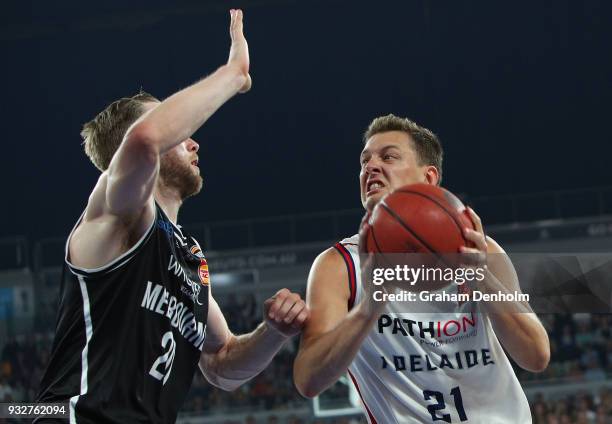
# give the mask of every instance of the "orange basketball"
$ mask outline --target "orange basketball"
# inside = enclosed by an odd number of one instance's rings
[[[384,197],[375,208],[369,222],[370,226],[366,249],[373,253],[400,253],[451,254],[458,253],[461,246],[474,247],[472,243],[464,237],[463,232],[465,228],[475,229],[464,204],[455,195],[440,187],[427,184],[413,184],[398,189]]]

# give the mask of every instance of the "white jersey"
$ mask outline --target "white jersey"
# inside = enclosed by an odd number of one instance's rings
[[[390,302],[366,338],[349,368],[349,374],[359,393],[369,422],[383,424],[434,423],[526,424],[532,422],[528,401],[496,336],[487,315],[478,312],[478,306],[471,302],[455,306],[452,310],[432,311],[432,304],[425,305],[414,302],[414,312],[406,313],[406,303],[401,312],[398,303]],[[341,253],[347,266],[351,291],[349,308],[358,303],[363,296],[359,270],[358,235],[336,243],[335,248]]]

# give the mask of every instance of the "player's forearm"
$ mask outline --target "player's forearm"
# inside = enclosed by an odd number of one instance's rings
[[[306,397],[314,397],[336,382],[346,371],[356,355],[376,320],[378,315],[374,313],[362,302],[353,309],[334,329],[322,335],[312,336],[310,340],[302,340],[302,345],[294,363],[294,382],[299,392]]]
[[[214,112],[238,92],[245,82],[247,77],[236,67],[229,65],[224,65],[208,77],[170,96],[136,122],[127,132],[126,138],[140,138],[151,144],[160,154],[172,148],[193,135]]]
[[[265,369],[284,344],[289,339],[262,322],[252,333],[238,336],[232,336],[226,346],[219,350],[214,356],[209,358],[206,364],[201,363],[202,371],[212,383],[226,390],[233,390]]]
[[[531,313],[489,313],[495,332],[505,349],[521,368],[533,372],[541,372],[545,370],[548,365],[550,358],[550,347],[547,333],[535,314]]]
[[[484,309],[490,317],[496,334],[504,347],[517,364],[528,371],[541,372],[547,367],[550,357],[550,347],[547,332],[531,308],[528,302],[483,302]],[[503,284],[491,273],[487,271],[485,280],[477,287],[484,292],[495,293],[509,293],[513,291],[521,293],[518,281]]]

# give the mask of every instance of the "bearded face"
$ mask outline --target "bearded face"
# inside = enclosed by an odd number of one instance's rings
[[[163,185],[170,189],[177,190],[182,200],[184,200],[200,192],[204,181],[200,175],[197,156],[194,152],[190,152],[184,147],[183,143],[168,151],[161,156],[159,176]]]

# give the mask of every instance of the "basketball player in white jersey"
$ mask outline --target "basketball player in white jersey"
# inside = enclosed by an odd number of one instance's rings
[[[308,397],[316,396],[331,385],[348,370],[361,398],[369,423],[392,424],[444,422],[448,423],[519,424],[531,422],[529,405],[503,349],[523,368],[535,372],[545,370],[550,356],[548,336],[543,326],[526,305],[517,306],[523,313],[511,313],[494,305],[486,307],[469,302],[460,306],[441,306],[437,312],[416,302],[412,305],[377,302],[372,299],[373,285],[367,271],[373,258],[362,255],[368,263],[360,267],[359,237],[355,235],[342,241],[319,255],[313,264],[308,280],[307,303],[311,310],[311,316],[302,334],[301,345],[294,366],[294,379],[299,392]],[[415,183],[440,184],[442,172],[442,148],[436,136],[430,131],[407,119],[390,115],[374,119],[364,136],[365,146],[361,154],[360,188],[362,204],[369,214],[384,195],[404,185]],[[465,229],[465,237],[477,247],[461,249],[467,256],[476,257],[481,266],[488,256],[505,252],[494,240],[485,236],[479,217],[469,209],[476,230]],[[490,263],[486,280],[497,285],[516,276],[510,261]]]

